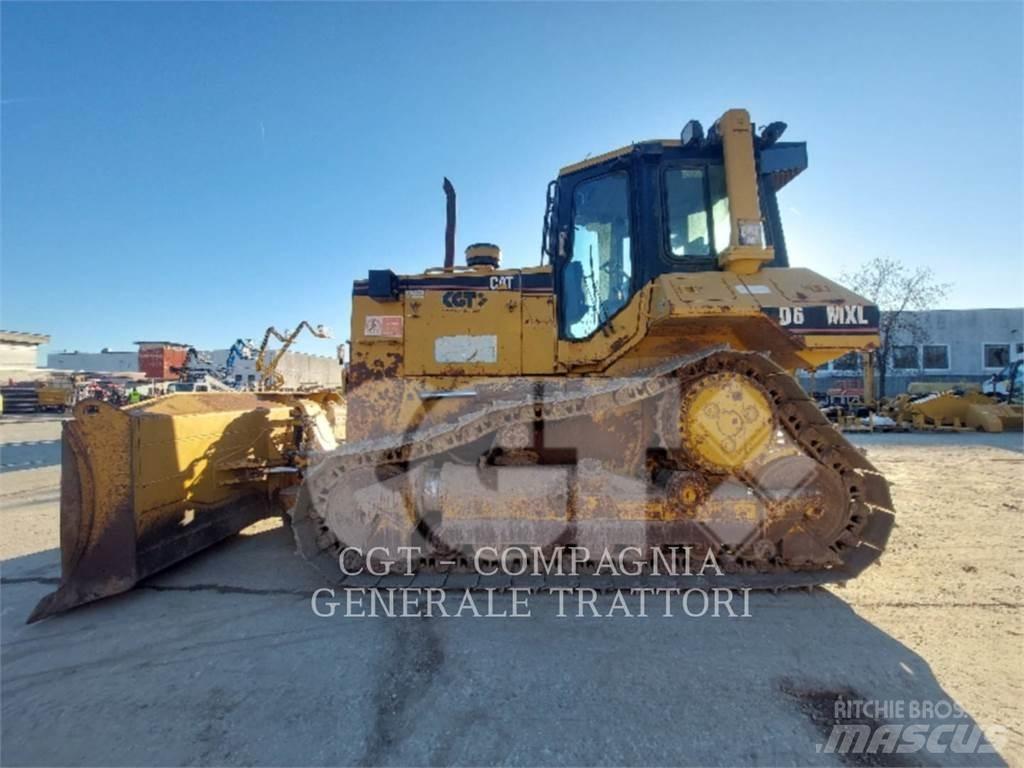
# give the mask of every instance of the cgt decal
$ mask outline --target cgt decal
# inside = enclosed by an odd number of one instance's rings
[[[487,302],[487,298],[485,294],[481,292],[466,290],[454,290],[445,292],[442,297],[442,303],[444,307],[451,309],[479,309]]]

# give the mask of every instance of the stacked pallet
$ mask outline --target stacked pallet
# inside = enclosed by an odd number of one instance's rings
[[[18,414],[33,413],[37,411],[39,405],[38,388],[33,385],[11,385],[0,387],[0,393],[3,399],[3,414]]]

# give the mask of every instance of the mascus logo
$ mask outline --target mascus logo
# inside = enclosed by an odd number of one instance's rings
[[[455,291],[448,291],[443,294],[442,301],[444,307],[452,309],[470,309],[482,307],[487,301],[486,295],[482,292],[453,290]]]

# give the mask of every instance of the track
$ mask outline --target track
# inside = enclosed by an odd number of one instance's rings
[[[346,578],[342,584],[379,587],[428,586],[457,589],[587,587],[599,590],[629,588],[749,587],[759,589],[797,588],[852,579],[877,559],[884,548],[894,519],[887,482],[864,457],[830,425],[792,377],[761,354],[715,350],[699,355],[677,358],[624,379],[578,378],[556,380],[539,394],[535,380],[517,379],[477,389],[481,407],[454,420],[376,440],[348,444],[313,458],[290,514],[299,551],[329,577],[342,578],[337,557],[346,545],[409,543],[417,534],[427,550],[411,572],[376,577],[366,573]],[[753,544],[729,545],[713,532],[720,527],[719,511],[732,516],[729,495],[704,504],[712,510],[704,521],[690,520],[686,529],[699,535],[674,539],[681,546],[696,544],[699,551],[711,550],[724,573],[671,576],[652,574],[650,561],[636,577],[601,574],[596,562],[585,563],[571,576],[537,575],[531,562],[524,576],[478,574],[464,554],[435,546],[430,517],[422,512],[421,489],[437,471],[422,468],[443,463],[462,449],[523,425],[550,424],[567,419],[599,419],[626,408],[649,405],[658,411],[662,442],[671,443],[665,415],[702,381],[722,373],[740,375],[764,392],[772,405],[779,437],[762,464],[715,481],[719,490],[729,481],[760,487],[754,476],[775,473],[767,491],[757,491],[766,510],[756,525],[762,539]],[[558,540],[556,546],[573,546],[572,528],[586,499],[578,497],[584,462],[572,469],[575,492],[570,490],[569,535]],[[801,520],[794,510],[830,498],[823,521]],[[819,483],[787,478],[786,467],[813,463]],[[375,485],[387,486],[377,507],[355,503],[356,495]],[[785,526],[789,533],[769,536],[773,524],[778,532]],[[818,487],[823,485],[837,488],[830,496]],[[768,539],[781,543],[777,552]]]

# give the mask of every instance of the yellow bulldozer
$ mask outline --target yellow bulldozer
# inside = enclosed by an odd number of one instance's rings
[[[878,411],[898,428],[929,430],[981,431],[992,433],[1024,430],[1024,358],[1012,362],[999,372],[981,383],[961,382],[951,384],[947,382],[910,382],[906,393],[884,400],[879,404]],[[870,366],[865,366],[865,374],[870,378],[873,374]]]
[[[1021,431],[1024,426],[1024,416],[1020,403],[1002,402],[991,396],[977,391],[949,388],[921,395],[910,392],[888,400],[881,412],[897,424],[920,430],[949,430],[982,431],[990,433],[1009,431]]]
[[[878,308],[819,274],[789,265],[776,194],[808,165],[805,143],[781,141],[783,122],[756,128],[746,111],[733,108],[707,129],[692,119],[676,139],[639,142],[563,168],[547,188],[540,266],[504,268],[498,246],[480,243],[467,247],[465,265],[455,265],[455,191],[445,179],[448,211],[443,265],[412,276],[375,268],[354,284],[345,392],[196,393],[172,395],[121,408],[90,401],[78,404],[64,431],[61,509],[62,580],[56,592],[41,600],[30,621],[115,593],[268,515],[287,514],[301,554],[336,576],[367,564],[436,575],[435,585],[462,573],[459,584],[483,584],[479,563],[500,563],[537,576],[537,565],[570,548],[586,572],[601,552],[641,566],[681,556],[716,560],[718,584],[775,589],[848,580],[879,558],[894,520],[887,481],[825,419],[792,374],[878,343]]]

